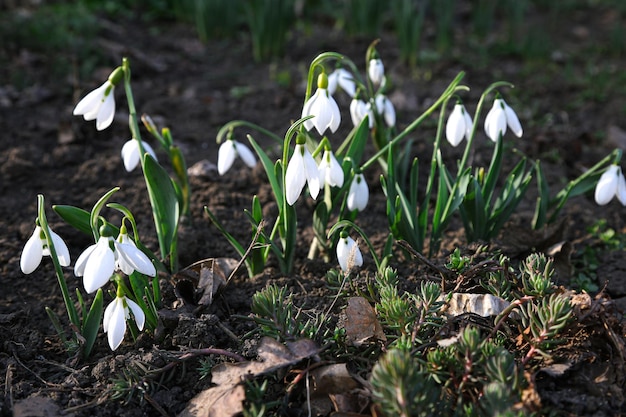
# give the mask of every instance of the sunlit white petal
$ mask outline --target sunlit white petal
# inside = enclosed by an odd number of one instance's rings
[[[337,104],[333,97],[328,93],[327,89],[322,88],[318,88],[313,96],[308,99],[303,108],[302,117],[315,116],[303,123],[307,130],[311,130],[314,126],[319,134],[323,135],[328,128],[334,133],[338,129],[341,119],[341,115]]]
[[[112,275],[115,269],[115,256],[109,245],[110,238],[101,236],[87,260],[84,269],[83,283],[87,293],[92,293],[106,284]]]
[[[28,274],[32,273],[40,264],[43,256],[43,246],[41,236],[42,231],[40,226],[36,226],[35,230],[31,236],[27,241],[22,252],[20,260],[20,266],[23,273]]]
[[[156,269],[148,257],[132,243],[124,243],[116,241],[115,246],[117,258],[117,265],[125,274],[129,275],[136,271],[149,276],[156,276]]]
[[[218,172],[221,176],[230,169],[234,162],[237,153],[234,142],[231,140],[225,140],[220,146],[218,152]]]
[[[292,205],[296,202],[302,191],[307,180],[305,171],[303,154],[304,152],[304,145],[296,144],[294,152],[292,157],[288,164],[286,173],[285,186],[287,204]]]
[[[137,140],[131,139],[124,144],[121,151],[121,155],[124,163],[125,168],[129,173],[136,168],[140,163],[141,156],[140,153],[139,144]],[[153,148],[146,142],[141,142],[145,152],[151,155],[155,160],[157,159],[156,154]]]
[[[391,102],[386,96],[382,95],[378,95],[375,100],[376,104],[377,112],[382,115],[388,127],[393,127],[396,122],[396,115],[394,106]]]
[[[462,104],[456,104],[446,124],[446,138],[451,145],[456,147],[463,139],[465,136],[468,140],[470,138],[472,127],[472,121],[470,117]]]
[[[305,148],[303,158],[305,173],[310,195],[314,199],[316,199],[319,193],[321,186],[321,181],[319,173],[318,167],[310,152]]]
[[[507,125],[511,130],[517,137],[521,137],[523,133],[523,130],[518,117],[514,110],[503,101],[504,105],[504,109],[506,116]]]
[[[115,102],[113,94],[113,89],[111,89],[110,93],[105,97],[103,102],[100,107],[97,114],[96,125],[97,130],[100,131],[105,129],[110,126],[114,118],[115,112]]]
[[[366,182],[362,174],[356,174],[353,179],[348,193],[347,202],[347,206],[350,211],[355,210],[363,211],[367,205],[369,197],[369,190]]]
[[[611,165],[601,176],[596,186],[594,196],[596,203],[601,206],[609,203],[618,192],[620,180],[620,168],[616,165]]]
[[[506,114],[503,108],[502,99],[495,99],[492,107],[488,113],[486,117],[484,125],[486,135],[493,141],[496,142],[501,135],[503,136],[506,132],[507,126]]]
[[[368,67],[368,75],[371,81],[375,84],[380,84],[384,77],[384,66],[382,60],[378,59],[370,59]]]
[[[362,266],[363,262],[362,255],[358,246],[354,240],[350,237],[346,237],[344,238],[340,238],[337,244],[337,248],[336,249],[338,261],[342,270],[346,272],[354,267],[358,266]]]
[[[621,204],[625,206],[626,206],[626,180],[621,170],[620,171],[618,178],[617,197]]]
[[[128,306],[132,312],[134,316],[135,321],[139,330],[143,330],[145,323],[145,314],[139,305],[133,301],[127,298],[126,297],[126,302]]]
[[[114,86],[108,79],[105,83],[91,92],[78,103],[73,112],[74,115],[82,115],[86,121],[96,120],[96,126],[97,130],[102,130],[107,128],[112,123],[115,112]]]
[[[107,330],[106,328],[108,342],[111,350],[116,350],[121,344],[123,340],[126,329],[126,313],[122,298],[116,296],[116,299],[112,302],[113,306],[107,322]]]
[[[69,266],[71,261],[68,247],[60,236],[54,232],[55,231],[50,230],[50,234],[57,256],[60,266]],[[43,254],[49,256],[50,254],[48,249],[44,249]]]
[[[247,146],[240,142],[235,141],[236,149],[237,153],[246,165],[251,168],[255,167],[257,162],[256,158],[254,154]]]
[[[343,185],[344,177],[343,171],[340,165],[336,159],[332,151],[326,150],[325,151],[319,166],[319,173],[320,179],[331,186],[341,187]]]

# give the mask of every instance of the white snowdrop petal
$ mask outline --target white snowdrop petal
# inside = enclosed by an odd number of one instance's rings
[[[330,96],[328,102],[328,107],[326,111],[329,111],[331,115],[331,120],[328,126],[332,133],[336,132],[340,124],[341,120],[341,114],[338,106],[336,102],[332,96]]]
[[[620,169],[618,176],[617,197],[620,202],[623,206],[626,206],[626,180],[623,174]]]
[[[41,229],[38,225],[34,232],[27,241],[22,252],[20,260],[20,268],[24,274],[31,274],[38,267],[41,262],[43,255],[43,247],[40,235]]]
[[[115,255],[108,245],[108,238],[101,236],[95,248],[87,261],[84,272],[83,281],[84,286],[87,293],[91,293],[102,287],[108,282],[115,269]]]
[[[225,140],[220,146],[218,152],[218,162],[217,166],[219,175],[223,175],[230,169],[234,162],[237,152],[235,148],[235,145],[232,140]]]
[[[314,117],[308,119],[304,122],[304,126],[307,131],[309,131],[315,127],[313,120],[315,119],[315,116],[311,110],[313,106],[317,100],[319,96],[319,88],[307,101],[304,106],[301,117],[303,118],[309,116],[314,115]]]
[[[356,86],[352,74],[348,71],[340,67],[339,71],[338,82],[341,87],[350,97],[354,97],[356,93]]]
[[[512,108],[505,103],[504,104],[504,109],[506,117],[507,125],[511,130],[517,137],[521,137],[523,133],[523,130],[518,117]]]
[[[383,115],[386,123],[388,127],[392,127],[395,126],[396,120],[396,114],[395,109],[392,102],[387,98],[385,96],[384,104],[384,108]]]
[[[465,108],[463,106],[463,116],[465,120],[465,129],[466,129],[465,133],[466,139],[470,139],[473,128],[473,121],[471,117]]]
[[[50,230],[52,240],[56,251],[57,257],[61,266],[69,266],[71,261],[68,247],[60,236],[54,232],[55,231]]]
[[[339,187],[343,186],[344,178],[344,174],[341,166],[337,160],[332,152],[330,154],[330,179],[331,181],[329,185]]]
[[[339,262],[340,266],[343,271],[347,271],[347,262],[348,258],[347,255],[348,251],[347,244],[347,238],[340,238],[337,244],[336,250],[338,262]]]
[[[73,115],[84,115],[88,113],[92,112],[99,107],[101,99],[107,87],[106,81],[104,84],[89,93],[82,99],[79,102],[76,106],[73,111]]]
[[[121,151],[121,155],[123,160],[124,166],[127,172],[130,172],[136,168],[140,161],[139,150],[136,140],[132,139],[124,144]]]
[[[111,350],[116,350],[121,344],[123,340],[126,329],[126,318],[125,309],[121,298],[116,298],[115,305],[110,317],[107,332],[108,340]]]
[[[103,317],[103,331],[106,333],[108,330],[109,322],[111,318],[114,309],[115,309],[117,298],[110,303],[109,303],[105,309]]]
[[[286,200],[289,205],[293,205],[297,200],[301,193],[307,179],[304,170],[304,161],[302,155],[302,145],[297,144],[293,155],[287,167],[285,183]]]
[[[235,143],[236,147],[236,151],[246,165],[251,168],[255,167],[257,162],[254,154],[247,146],[240,142],[236,141]]]
[[[84,274],[85,267],[88,260],[90,256],[95,249],[97,245],[93,244],[84,250],[79,257],[76,262],[74,268],[74,274],[78,277],[82,277]]]
[[[506,132],[507,125],[506,120],[506,116],[504,111],[498,103],[498,99],[492,108],[487,115],[485,121],[485,131],[488,137],[495,143],[501,135],[503,136]]]
[[[321,186],[321,182],[318,168],[316,163],[308,149],[305,149],[303,157],[304,168],[305,170],[306,180],[308,184],[310,194],[313,199],[316,199],[319,193]]]
[[[132,266],[133,270],[137,271],[145,275],[152,276],[156,276],[156,268],[147,256],[133,244],[116,242],[116,248],[120,255],[128,264]]]
[[[619,168],[615,165],[611,165],[601,176],[596,186],[594,196],[596,203],[602,206],[608,204],[616,194],[618,189],[618,172]]]
[[[103,130],[110,126],[113,121],[115,113],[114,88],[110,88],[109,95],[105,98],[98,111],[96,122],[96,127],[98,131]]]
[[[461,106],[457,104],[450,115],[446,124],[446,138],[451,145],[455,147],[461,142],[465,133],[465,120],[463,116]]]
[[[134,316],[135,321],[139,330],[143,330],[145,323],[145,314],[139,305],[133,301],[127,298],[126,297],[126,301],[128,305]]]

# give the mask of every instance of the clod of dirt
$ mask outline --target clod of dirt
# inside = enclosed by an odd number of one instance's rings
[[[35,394],[25,399],[16,402],[13,407],[13,417],[59,417],[62,415],[66,417],[72,414],[62,414],[60,409],[53,400]]]

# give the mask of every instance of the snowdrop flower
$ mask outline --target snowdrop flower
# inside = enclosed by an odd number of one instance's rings
[[[248,167],[253,168],[256,164],[256,159],[252,151],[247,146],[240,142],[232,139],[228,139],[221,144],[218,153],[218,172],[221,176],[230,169],[236,157],[240,156],[243,161]]]
[[[595,188],[595,200],[597,204],[602,206],[607,204],[616,196],[622,205],[626,206],[626,181],[621,169],[618,165],[611,165],[602,175]]]
[[[305,128],[310,131],[314,126],[319,134],[323,135],[326,129],[330,129],[333,133],[338,129],[341,119],[341,115],[337,104],[327,89],[328,85],[328,78],[325,73],[321,73],[318,78],[318,88],[313,96],[311,96],[304,105],[301,117],[314,116],[314,117],[305,121],[304,124]]]
[[[336,249],[338,261],[342,270],[346,273],[353,268],[362,266],[363,262],[363,258],[360,250],[356,242],[350,237],[343,233],[338,242]]]
[[[113,237],[100,236],[98,242],[88,247],[78,258],[75,265],[74,270],[75,275],[79,277],[83,277],[83,284],[87,293],[92,293],[106,284],[112,275],[115,269],[115,254],[112,247]]]
[[[342,88],[350,97],[354,97],[356,93],[356,86],[352,74],[344,68],[338,68],[334,71],[328,77],[328,91],[330,95],[334,95],[338,86]]]
[[[83,284],[86,292],[91,293],[105,285],[116,270],[119,270],[128,275],[135,271],[139,272],[145,275],[152,276],[156,276],[156,269],[145,254],[138,249],[126,235],[123,231],[124,227],[121,230],[120,242],[115,240],[109,236],[101,236],[96,244],[89,246],[79,257],[76,262],[74,270],[75,275],[79,277],[83,277]]]
[[[363,211],[367,205],[369,197],[369,190],[366,182],[362,173],[357,173],[359,174],[355,174],[350,186],[347,198],[347,206],[350,211],[356,210]]]
[[[103,329],[107,336],[109,345],[112,350],[116,350],[122,343],[126,330],[126,320],[130,318],[130,311],[132,311],[135,321],[139,330],[143,329],[145,322],[145,314],[138,304],[122,295],[117,295],[115,299],[105,308],[103,319]]]
[[[368,75],[370,79],[375,85],[379,85],[383,81],[384,77],[384,65],[381,59],[370,59],[368,66]]]
[[[307,182],[312,199],[316,199],[320,189],[320,177],[317,165],[306,145],[297,143],[295,147],[294,153],[288,165],[285,178],[286,198],[288,204],[293,205],[300,195],[305,184]]]
[[[473,122],[471,117],[461,103],[457,103],[449,117],[446,126],[446,138],[451,145],[455,147],[462,141],[464,136],[469,140],[473,127]]]
[[[147,256],[140,250],[137,247],[133,240],[131,240],[126,232],[125,226],[122,226],[120,233],[114,244],[116,257],[116,270],[121,270],[125,275],[130,275],[135,271],[139,272],[145,275],[154,277],[156,274],[156,268]]]
[[[82,115],[86,121],[96,120],[96,127],[98,131],[103,130],[110,126],[113,120],[115,112],[114,88],[121,79],[123,75],[122,67],[118,67],[102,85],[85,96],[76,106],[73,112],[74,115]]]
[[[137,140],[131,139],[124,144],[121,151],[121,155],[126,171],[129,172],[133,171],[139,164],[142,156],[140,153],[139,144]],[[143,150],[150,155],[156,160],[156,156],[155,152],[151,146],[146,142],[142,142]]]
[[[327,184],[331,186],[340,187],[343,185],[344,179],[344,174],[341,166],[338,162],[331,150],[325,150],[322,159],[318,168],[319,172],[319,176],[320,180]]]
[[[498,138],[506,133],[507,127],[510,128],[517,137],[521,137],[523,133],[523,130],[516,114],[512,108],[501,98],[496,98],[492,108],[488,113],[485,120],[484,127],[486,134],[492,141],[496,142]]]
[[[375,120],[374,115],[371,108],[371,104],[363,101],[355,97],[351,102],[350,107],[350,113],[352,121],[354,126],[358,126],[366,115],[368,116],[368,124],[370,129],[373,128]]]
[[[381,94],[377,95],[375,100],[377,113],[382,115],[388,127],[392,127],[395,126],[396,120],[396,114],[395,109],[393,105],[389,99]]]
[[[41,227],[37,225],[33,233],[26,243],[20,258],[20,266],[23,273],[28,274],[32,273],[40,265],[43,256],[50,256],[50,252],[46,238]],[[69,266],[70,262],[70,258],[69,251],[66,244],[60,236],[51,230],[50,231],[52,240],[57,256],[60,265],[65,266]]]

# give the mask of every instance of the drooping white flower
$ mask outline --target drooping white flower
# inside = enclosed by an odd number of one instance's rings
[[[75,276],[83,277],[83,284],[87,293],[92,293],[106,284],[117,269],[128,275],[136,271],[149,276],[156,276],[156,270],[154,266],[147,256],[135,246],[125,233],[122,233],[118,241],[109,236],[101,236],[96,244],[90,246],[81,254],[77,260],[74,269]]]
[[[117,239],[114,243],[116,260],[116,269],[122,271],[125,275],[130,275],[135,271],[148,276],[156,276],[156,269],[154,265],[147,256],[140,250],[137,247],[133,240],[129,238],[128,234],[123,231],[121,231]]]
[[[252,151],[247,146],[240,142],[232,139],[228,139],[221,144],[218,153],[218,172],[221,176],[230,169],[236,157],[240,156],[243,161],[248,167],[253,168],[256,164],[256,159]]]
[[[116,350],[122,343],[127,328],[126,320],[130,318],[130,311],[132,311],[135,321],[139,330],[143,329],[145,322],[145,314],[138,304],[124,296],[118,296],[105,308],[103,319],[103,329],[107,336],[109,345],[112,350]]]
[[[487,135],[492,141],[496,142],[499,137],[505,134],[508,126],[517,137],[521,137],[523,133],[523,130],[516,114],[512,108],[501,98],[496,98],[492,107],[485,118],[484,128]]]
[[[355,267],[359,267],[363,265],[363,258],[360,250],[356,242],[350,236],[341,236],[338,242],[336,249],[338,261],[342,270],[346,272]]]
[[[130,172],[135,169],[140,162],[141,155],[140,154],[139,144],[137,140],[131,139],[124,144],[121,151],[121,155],[126,171]],[[142,142],[142,144],[144,151],[152,156],[155,160],[157,159],[156,154],[152,147],[146,142]]]
[[[462,141],[464,137],[469,140],[473,126],[473,122],[471,117],[462,104],[457,103],[449,117],[446,126],[446,138],[451,145],[455,147]]]
[[[383,80],[385,75],[384,65],[381,59],[370,59],[368,66],[368,75],[371,81],[376,85],[380,84]]]
[[[334,133],[339,127],[341,119],[341,115],[337,103],[327,90],[328,82],[326,74],[323,73],[318,76],[318,87],[316,91],[306,102],[303,108],[301,117],[314,116],[304,122],[304,127],[310,131],[314,126],[319,134],[323,135],[328,128]]]
[[[362,173],[357,173],[359,174],[355,174],[350,186],[347,198],[347,206],[350,211],[356,210],[363,211],[367,205],[369,197],[369,190],[366,182],[364,177]]]
[[[320,180],[327,184],[331,186],[340,187],[343,185],[344,179],[344,174],[341,166],[338,162],[331,150],[325,150],[322,159],[318,168],[319,172],[319,176]]]
[[[113,120],[115,112],[115,104],[114,93],[115,85],[108,79],[104,84],[92,91],[81,100],[76,106],[73,112],[74,115],[82,115],[86,121],[96,120],[96,128],[100,131],[105,129],[110,126]]]
[[[43,256],[50,256],[50,251],[42,229],[38,224],[33,233],[26,243],[22,252],[20,260],[20,266],[23,273],[28,274],[32,273],[40,265]],[[56,252],[60,266],[70,266],[70,256],[67,246],[61,237],[50,229],[51,238]]]
[[[598,205],[606,205],[616,196],[622,205],[626,206],[626,180],[619,165],[611,165],[601,176],[595,188],[595,200]]]
[[[293,205],[300,195],[305,184],[307,182],[312,199],[316,199],[321,186],[319,173],[317,165],[314,159],[305,144],[296,144],[294,153],[288,165],[286,172],[285,186],[286,198],[288,204]]]
[[[112,275],[115,269],[115,254],[112,248],[113,237],[100,236],[98,242],[85,249],[77,260],[74,269],[75,276],[83,277],[83,284],[87,293],[92,293],[106,284]]]
[[[356,86],[354,81],[353,76],[349,71],[343,68],[338,68],[328,76],[328,91],[330,95],[334,95],[338,86],[342,88],[350,97],[354,97],[356,93]]]
[[[395,109],[392,103],[386,96],[381,94],[377,95],[375,100],[377,113],[382,115],[388,127],[392,127],[395,126],[396,120],[396,114]]]
[[[370,129],[373,128],[375,120],[373,112],[370,103],[367,103],[355,97],[350,104],[350,113],[352,121],[354,126],[358,126],[366,115],[368,116],[368,124]]]

